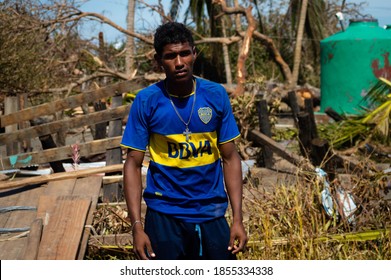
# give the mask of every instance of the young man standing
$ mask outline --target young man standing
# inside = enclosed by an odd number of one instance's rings
[[[241,161],[234,142],[240,135],[232,113],[227,93],[221,85],[193,76],[193,65],[197,55],[191,33],[183,24],[172,22],[160,26],[154,36],[155,59],[166,74],[166,79],[150,86],[139,92],[132,106],[121,145],[129,149],[124,167],[124,191],[132,227],[134,250],[139,259],[235,259],[235,254],[244,249],[247,241],[247,236],[242,221],[242,184]],[[142,194],[141,169],[147,145],[151,156],[147,177],[146,189]],[[224,217],[229,201],[231,205],[233,216],[231,228]],[[144,227],[141,215],[141,203],[142,195],[147,205],[147,210]]]

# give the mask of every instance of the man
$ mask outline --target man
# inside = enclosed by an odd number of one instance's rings
[[[121,145],[129,149],[124,166],[124,191],[132,227],[134,250],[137,256],[142,259],[235,259],[235,254],[244,249],[247,241],[247,237],[242,221],[242,186],[241,161],[233,141],[240,135],[232,113],[227,93],[221,85],[193,76],[193,65],[197,55],[191,33],[182,23],[167,23],[158,28],[154,36],[155,59],[166,74],[166,79],[150,86],[139,92],[132,105]],[[147,145],[151,156],[147,177],[146,190],[142,193],[141,170]],[[230,229],[224,215],[228,205],[227,192],[231,206],[233,215],[232,225]],[[144,229],[141,214],[141,202],[143,196],[147,206]]]

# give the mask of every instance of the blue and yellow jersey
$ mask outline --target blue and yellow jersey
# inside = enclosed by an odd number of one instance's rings
[[[147,185],[143,195],[148,207],[157,211],[168,214],[188,222],[204,222],[224,215],[228,204],[227,196],[225,190],[219,149],[219,145],[233,140],[240,136],[233,114],[228,96],[224,88],[219,84],[200,78],[195,78],[196,90],[191,95],[181,98],[170,95],[178,112],[184,121],[188,122],[195,98],[194,108],[188,126],[191,134],[188,142],[184,133],[186,126],[180,119],[170,102],[170,98],[164,87],[164,82],[162,81],[148,87],[139,92],[132,105],[122,140],[121,146],[146,152],[147,145],[151,156],[147,177]]]

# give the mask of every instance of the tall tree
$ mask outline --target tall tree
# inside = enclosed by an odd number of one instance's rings
[[[309,61],[311,56],[314,59],[310,62],[314,65],[319,63],[320,48],[319,41],[323,39],[326,27],[326,23],[329,16],[327,12],[327,6],[324,0],[311,1],[305,0],[290,0],[284,23],[285,29],[291,28],[294,37],[296,42],[294,51],[293,52],[292,73],[292,80],[287,83],[293,87],[298,83],[300,76],[300,71],[304,68],[301,67],[303,58]],[[312,52],[306,52],[306,56],[303,57],[303,50],[312,50]]]
[[[301,9],[297,31],[296,42],[293,65],[292,77],[292,81],[290,81],[290,87],[293,88],[297,85],[298,78],[299,74],[299,70],[301,61],[302,45],[304,30],[305,23],[306,19],[308,3],[308,0],[302,0],[301,5]]]
[[[128,36],[127,37],[126,44],[125,65],[125,72],[129,77],[129,78],[134,75],[134,68],[135,60],[134,62],[135,46],[135,41],[134,37]],[[134,25],[135,15],[136,1],[134,0],[128,0],[127,19],[127,30],[130,32],[134,32]]]

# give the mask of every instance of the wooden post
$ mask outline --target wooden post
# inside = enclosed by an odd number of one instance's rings
[[[4,110],[5,115],[13,113],[18,111],[19,109],[19,105],[18,98],[15,96],[6,96],[5,98],[5,102],[4,106],[5,106]],[[19,146],[20,146],[19,142],[14,142],[10,143],[6,143],[6,149],[7,155],[17,155],[19,152]],[[10,125],[5,127],[5,132],[8,133],[14,132],[18,130],[18,124],[14,123],[16,124]]]
[[[103,139],[106,137],[107,122],[103,122],[95,125],[95,131],[94,140]],[[99,32],[99,48],[98,52],[100,60],[105,63],[104,49],[104,45],[105,45],[104,41],[103,32]],[[106,103],[104,99],[102,99],[95,102],[94,103],[94,108],[96,112],[108,109]],[[105,80],[102,81],[105,82]]]
[[[311,140],[312,147],[313,145],[312,161],[315,166],[321,166],[326,155],[328,150],[328,145],[326,140],[318,138]]]
[[[300,108],[298,104],[295,91],[292,91],[288,92],[289,105],[292,111],[293,118],[295,123],[296,127],[298,127],[298,121],[297,117],[300,111]]]
[[[50,135],[46,135],[44,136],[40,136],[39,139],[41,142],[42,147],[44,150],[54,148],[58,147],[57,146],[53,139],[54,138]],[[49,163],[54,173],[63,172],[65,172],[65,170],[62,164],[62,161],[51,161]]]
[[[103,122],[95,125],[95,131],[94,140],[103,139],[106,137],[106,132],[107,122]],[[107,109],[106,104],[105,102],[99,100],[98,102],[94,102],[94,108],[96,112],[102,111]]]
[[[39,139],[41,143],[43,151],[44,150],[50,149],[52,148],[56,148],[57,146],[51,134],[49,134],[47,135],[39,136]],[[65,169],[62,164],[62,161],[51,161],[49,163],[54,173],[63,172],[65,172]],[[40,119],[36,120],[34,120],[30,121],[30,122],[32,126],[39,125],[41,124],[42,120]]]
[[[123,196],[121,186],[119,183],[110,183],[112,184],[103,185],[103,201],[108,202],[113,202],[121,200]],[[117,148],[110,149],[106,151],[106,166],[122,163],[122,149],[119,147],[115,147]],[[117,119],[109,122],[108,137],[122,136],[122,119]],[[113,109],[122,105],[122,93],[112,96],[112,103],[111,105]],[[122,173],[120,172],[116,172],[107,174],[105,175],[117,175]]]
[[[311,159],[314,165],[317,166],[322,166],[322,167],[328,174],[330,178],[330,180],[333,180],[335,176],[335,172],[337,165],[339,159],[336,157],[334,157],[328,142],[324,139],[318,138],[316,138],[311,141],[312,152],[311,150]]]
[[[314,113],[313,108],[313,99],[311,98],[307,99],[307,98],[304,100],[305,104],[305,111],[308,113],[310,125],[311,125],[311,138],[313,139],[318,137],[317,127],[316,125]]]
[[[29,152],[32,150],[31,143],[31,138],[27,138],[23,140],[22,144],[23,152]],[[19,100],[19,106],[20,110],[22,110],[26,108],[27,104],[27,93],[23,93],[25,94],[21,94]],[[19,124],[19,129],[24,129],[29,127],[30,125],[30,123],[26,121],[21,121]]]
[[[261,100],[258,104],[258,108],[259,124],[260,132],[269,137],[271,137],[272,136],[270,123],[269,120],[269,115],[267,105],[267,101],[265,100]],[[263,152],[262,159],[264,167],[269,168],[273,167],[273,154],[269,147],[266,145],[262,145],[262,150]]]
[[[302,112],[297,115],[298,120],[299,134],[299,142],[300,150],[303,156],[308,158],[310,156],[311,152],[311,142],[312,138],[311,131],[311,124],[309,114],[305,112]]]

